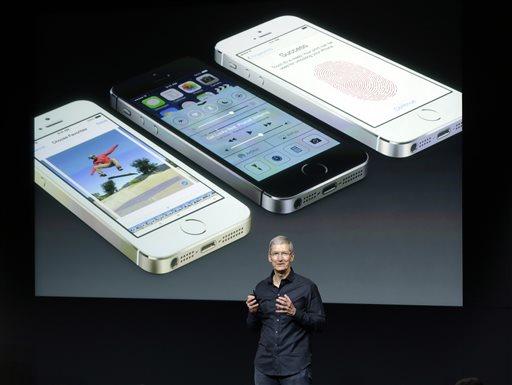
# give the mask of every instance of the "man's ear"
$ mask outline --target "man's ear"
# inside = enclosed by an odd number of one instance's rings
[[[268,259],[269,263],[272,263],[272,260],[270,254],[268,254]]]
[[[293,253],[291,253],[291,257],[290,262],[293,262],[294,260],[295,254]]]

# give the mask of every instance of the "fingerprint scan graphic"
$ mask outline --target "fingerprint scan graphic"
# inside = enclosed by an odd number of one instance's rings
[[[342,61],[329,61],[315,65],[314,72],[315,76],[320,80],[325,82],[345,94],[362,100],[371,101],[381,101],[394,96],[397,91],[397,87],[395,83],[362,66],[353,63]]]

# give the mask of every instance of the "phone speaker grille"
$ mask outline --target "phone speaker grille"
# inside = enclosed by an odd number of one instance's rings
[[[191,250],[189,250],[179,257],[172,259],[170,263],[171,271],[177,268],[203,256],[205,253],[201,251],[201,245]],[[219,239],[215,241],[216,247],[212,247],[211,250],[212,251],[218,248],[217,246],[226,244],[232,242],[237,239],[243,236],[246,229],[242,226],[234,230],[229,233],[224,235]]]
[[[335,190],[329,191],[329,195],[336,191],[337,191],[359,180],[364,178],[366,172],[366,168],[360,168],[345,176],[339,180],[335,181],[336,185]],[[301,208],[316,201],[320,199],[324,196],[323,189],[326,187],[321,187],[310,193],[302,198],[302,203]]]
[[[315,192],[309,194],[302,199],[303,203],[303,205],[308,204],[308,203],[313,201],[317,198],[320,193],[319,191],[315,191]]]
[[[242,235],[244,234],[244,228],[242,227],[239,228],[225,235],[220,239],[218,243],[221,244],[229,243],[238,238]]]
[[[191,260],[195,259],[196,255],[197,255],[199,250],[197,249],[195,249],[188,252],[180,257],[179,262],[175,267],[176,267],[179,265],[190,262]]]
[[[417,142],[417,148],[420,149],[428,146],[433,143],[432,142],[434,138],[433,136],[427,136],[429,137],[424,137]]]
[[[44,127],[48,128],[59,124],[63,122],[63,120],[58,120],[60,121],[57,121],[46,126]]]
[[[346,176],[339,181],[338,182],[338,188],[347,186],[361,179],[365,176],[365,171],[364,169],[360,169]]]
[[[439,133],[421,138],[418,142],[416,142],[417,146],[417,150],[420,150],[430,146],[437,142],[445,139],[462,130],[463,123],[460,121],[448,127],[448,133],[445,135],[440,135]],[[442,132],[443,130],[439,131]]]

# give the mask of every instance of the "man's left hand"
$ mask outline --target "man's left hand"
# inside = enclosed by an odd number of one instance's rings
[[[285,294],[284,296],[281,296],[276,299],[276,312],[279,313],[284,313],[288,315],[293,316],[296,314],[296,309],[288,295]]]

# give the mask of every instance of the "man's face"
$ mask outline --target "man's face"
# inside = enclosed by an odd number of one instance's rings
[[[273,245],[269,253],[268,260],[272,265],[275,271],[282,273],[286,272],[290,267],[294,259],[294,254],[290,252],[289,244],[276,244],[278,245]]]

